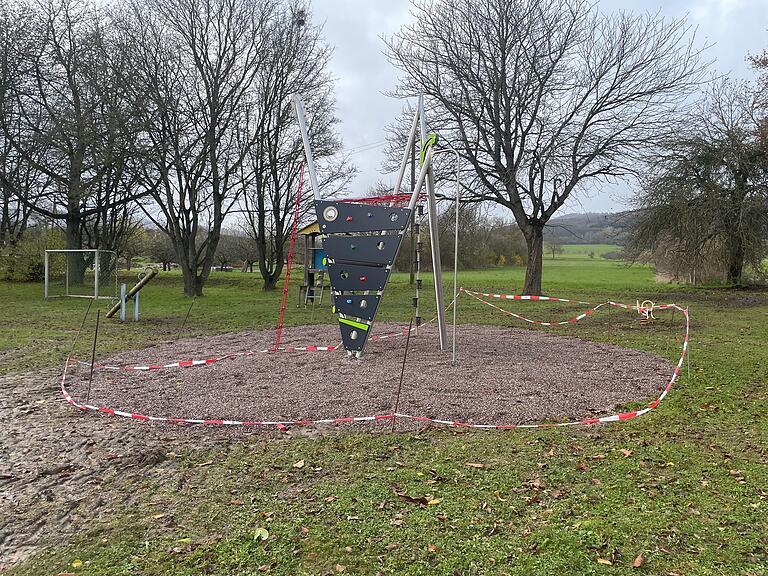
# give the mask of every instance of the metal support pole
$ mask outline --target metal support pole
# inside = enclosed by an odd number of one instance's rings
[[[310,140],[306,122],[306,114],[300,96],[294,93],[293,98],[295,109],[302,137],[306,160],[306,163],[315,200],[320,200],[320,194],[315,165],[312,154]]]
[[[456,333],[457,308],[458,300],[458,282],[457,278],[458,266],[458,252],[459,230],[459,216],[460,194],[460,173],[458,152],[456,152],[457,159],[456,174],[455,209],[455,223],[454,246],[454,271],[453,294],[453,311],[452,358],[453,365],[456,363],[456,352],[457,348]]]
[[[123,322],[125,321],[126,313],[126,292],[127,288],[125,283],[120,284],[120,321]]]
[[[95,283],[95,298],[98,299],[99,297],[99,285],[100,263],[100,250],[97,249],[95,252],[94,275]]]
[[[409,152],[415,144],[415,137],[419,122],[421,107],[417,107],[413,120],[410,132],[401,163],[393,193],[396,195],[400,193],[401,187],[408,161]]]
[[[422,285],[421,272],[421,221],[423,213],[421,204],[418,204],[416,209],[412,213],[416,219],[414,220],[416,229],[414,251],[415,279],[416,284],[415,291],[415,335],[418,335],[421,324],[420,307],[420,293]]]
[[[446,334],[444,300],[442,281],[442,269],[439,244],[439,236],[435,193],[434,172],[431,161],[425,164],[427,171],[426,181],[427,187],[428,221],[430,232],[430,239],[437,315],[440,349],[445,350],[447,338]],[[420,94],[419,101],[419,113],[421,124],[421,141],[423,147],[427,137],[427,129],[424,111],[424,97]]]
[[[410,241],[411,245],[410,271],[409,278],[409,284],[413,286],[415,279],[415,260],[416,256],[415,231],[416,215],[412,211],[411,216]],[[411,170],[410,181],[411,193],[413,193],[416,177],[416,160],[415,139],[411,146]]]
[[[44,298],[48,299],[49,293],[49,255],[48,251],[45,251],[44,256]]]
[[[134,296],[133,318],[134,322],[138,322],[139,318],[139,298],[140,292],[136,292]]]

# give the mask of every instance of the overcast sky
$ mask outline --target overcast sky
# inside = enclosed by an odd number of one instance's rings
[[[400,112],[402,103],[384,95],[397,83],[397,74],[382,53],[381,35],[390,36],[411,19],[409,0],[313,0],[314,21],[324,24],[325,39],[334,47],[331,69],[336,79],[337,112],[341,122],[340,129],[345,149],[353,152],[352,158],[360,171],[351,191],[353,196],[359,196],[383,177],[380,172],[385,126]],[[600,5],[602,11],[657,11],[665,17],[677,19],[685,17],[697,30],[697,41],[700,45],[713,44],[707,54],[717,72],[745,78],[753,76],[746,59],[747,54],[756,54],[768,47],[768,0],[601,0]],[[626,208],[626,198],[631,192],[627,186],[620,185],[567,205],[563,212],[616,211]]]

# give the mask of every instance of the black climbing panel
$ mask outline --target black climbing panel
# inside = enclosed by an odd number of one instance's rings
[[[368,337],[381,297],[379,293],[385,288],[393,261],[397,253],[402,237],[400,233],[408,226],[411,214],[411,209],[331,201],[315,201],[315,208],[327,258],[328,275],[334,295],[335,311],[344,316],[339,318],[340,331],[345,349],[351,352],[362,352]]]
[[[343,344],[346,350],[357,352],[362,351],[370,331],[370,326],[360,323],[354,323],[357,324],[361,324],[358,326],[349,324],[344,321],[345,319],[340,318],[339,323]],[[365,325],[367,329],[361,327]]]
[[[344,315],[356,317],[367,320],[373,320],[381,298],[380,296],[374,294],[370,295],[350,294],[334,294],[334,302],[336,311]]]
[[[322,233],[326,234],[356,232],[365,232],[389,230],[402,230],[407,226],[411,211],[407,208],[388,207],[332,201],[315,201],[315,207],[319,226]]]
[[[323,246],[329,258],[337,262],[344,261],[372,265],[391,265],[397,251],[400,241],[400,234],[390,235],[356,236],[340,235],[329,236],[323,240]]]
[[[334,291],[364,291],[371,290],[375,291],[382,290],[386,284],[389,271],[387,268],[346,263],[336,263],[334,264],[328,263],[328,271],[331,285]]]

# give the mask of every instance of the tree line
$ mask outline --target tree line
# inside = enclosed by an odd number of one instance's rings
[[[273,288],[282,271],[303,152],[288,95],[300,92],[309,111],[309,130],[325,196],[343,191],[354,173],[335,130],[333,80],[328,70],[331,50],[303,0],[132,0],[110,7],[81,0],[55,0],[45,3],[0,1],[0,244],[13,245],[31,225],[53,223],[64,232],[67,248],[92,247],[124,252],[131,235],[148,220],[164,235],[183,274],[186,296],[200,295],[217,254],[226,222],[241,221],[266,288]],[[766,216],[767,55],[752,58],[763,75],[756,85],[710,79],[709,65],[686,20],[667,20],[654,13],[606,13],[589,0],[413,0],[412,21],[384,41],[384,52],[401,76],[392,96],[410,98],[425,93],[430,129],[439,132],[441,145],[459,152],[462,194],[468,261],[484,261],[477,250],[502,237],[511,249],[494,252],[512,259],[524,243],[525,294],[541,294],[545,227],[568,200],[605,182],[627,179],[641,184],[628,253],[636,259],[667,257],[685,267],[717,259],[731,282],[741,283],[747,267],[758,270],[768,250]],[[391,143],[385,168],[400,158],[407,121],[397,120],[390,129]],[[483,213],[491,205],[513,218],[519,232],[508,232]],[[436,165],[438,181],[455,177],[448,155]],[[303,215],[312,210],[307,186]]]
[[[308,6],[301,1],[223,0],[136,0],[107,7],[80,0],[56,0],[44,3],[0,1],[0,189],[2,193],[1,243],[11,245],[34,223],[53,223],[63,230],[67,249],[98,248],[123,253],[132,233],[148,219],[169,238],[184,279],[185,295],[201,296],[227,217],[244,210],[249,233],[259,250],[259,266],[269,289],[283,268],[282,250],[292,211],[303,153],[290,106],[289,94],[301,93],[312,118],[309,128],[325,194],[342,187],[353,172],[348,162],[335,154],[342,145],[335,132],[333,85],[328,69],[330,50],[318,26],[312,24]],[[73,257],[69,268],[75,282],[84,275],[85,262]]]

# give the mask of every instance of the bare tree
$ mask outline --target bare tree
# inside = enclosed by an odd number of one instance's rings
[[[554,260],[558,254],[564,254],[564,248],[562,244],[559,239],[553,239],[546,244],[546,250],[552,254],[552,259]]]
[[[714,84],[695,112],[690,115],[683,128],[667,140],[666,145],[652,160],[653,176],[645,180],[643,189],[636,199],[641,214],[636,223],[629,243],[630,253],[636,259],[649,249],[658,257],[672,263],[677,272],[689,273],[714,261],[722,262],[726,281],[735,284],[742,283],[745,265],[750,263],[756,271],[761,269],[763,260],[768,254],[768,149],[763,142],[760,116],[756,114],[759,108],[759,97],[749,85],[727,81]]]
[[[345,186],[355,171],[344,158],[335,156],[342,145],[333,128],[337,121],[334,113],[333,82],[327,68],[331,51],[322,39],[320,27],[311,25],[307,4],[296,2],[279,8],[270,23],[269,32],[270,44],[261,67],[257,72],[253,88],[248,128],[255,144],[249,150],[244,168],[242,205],[248,234],[257,244],[259,269],[267,291],[273,289],[282,271],[286,253],[285,246],[293,219],[300,167],[304,153],[290,98],[293,93],[300,94],[309,114],[309,133],[318,170],[321,190],[324,195],[332,194]],[[312,188],[308,184],[303,191],[301,220],[311,211]]]
[[[136,96],[146,101],[143,114],[147,137],[151,143],[148,166],[142,174],[143,187],[152,192],[154,204],[145,208],[146,214],[171,238],[184,279],[185,296],[200,296],[214,260],[224,219],[235,205],[244,185],[244,164],[258,135],[247,129],[252,117],[251,89],[270,49],[269,25],[275,10],[275,4],[256,0],[172,0],[137,0],[126,21],[133,37],[132,58],[146,91]]]
[[[527,242],[528,256],[524,293],[540,295],[544,226],[570,195],[596,180],[618,178],[634,173],[641,153],[654,143],[659,132],[666,127],[691,89],[700,81],[702,66],[684,21],[667,22],[654,15],[602,15],[594,3],[583,0],[481,0],[416,0],[413,10],[416,20],[386,42],[389,60],[404,73],[395,96],[410,97],[425,93],[431,123],[461,154],[473,173],[470,194],[477,200],[495,202],[511,210]]]
[[[233,257],[241,263],[241,272],[245,273],[248,272],[252,273],[254,269],[254,265],[259,261],[259,254],[256,243],[249,235],[249,227],[243,223],[241,226],[231,231],[233,246]]]
[[[111,234],[101,234],[105,227],[98,224],[100,217],[119,221],[115,211],[136,200],[136,194],[116,172],[116,166],[132,155],[138,132],[121,95],[132,79],[119,64],[122,47],[111,37],[107,19],[94,6],[75,0],[56,0],[51,2],[23,8],[24,34],[3,46],[3,61],[14,65],[6,67],[11,81],[2,99],[1,128],[5,140],[12,148],[18,164],[24,163],[27,176],[32,170],[35,176],[11,186],[17,200],[42,217],[60,223],[65,230],[67,248],[75,249],[85,246],[116,249],[120,234],[128,232],[112,225]],[[74,255],[70,267],[73,282],[81,282],[86,262]]]
[[[156,230],[152,230],[148,232],[148,240],[147,253],[150,258],[157,262],[161,263],[163,271],[170,271],[176,258],[176,251],[168,235],[162,231]]]
[[[28,11],[23,5],[11,5],[0,1],[0,116],[0,123],[12,136],[7,138],[5,130],[0,130],[0,247],[15,245],[30,223],[32,215],[32,209],[26,200],[35,195],[40,188],[45,188],[47,183],[13,145],[13,140],[22,137],[22,127],[14,100],[14,87],[21,73],[22,63],[20,56],[24,51],[21,47],[27,40],[31,23]]]

